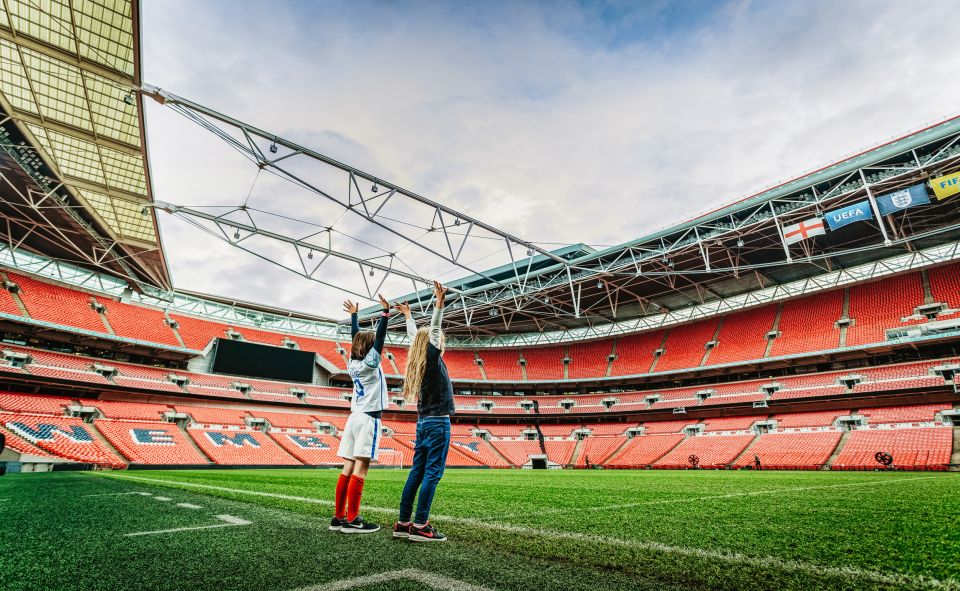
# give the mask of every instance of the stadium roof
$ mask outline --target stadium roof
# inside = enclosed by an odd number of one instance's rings
[[[0,162],[6,184],[0,191],[0,209],[10,222],[0,229],[5,240],[59,258],[118,274],[132,283],[171,287],[152,209],[143,208],[153,200],[146,152],[142,101],[137,91],[140,87],[138,2],[127,0],[7,0],[0,5],[0,112],[4,148]]]
[[[871,148],[698,217],[599,252],[574,246],[556,251],[567,261],[565,266],[540,255],[533,256],[527,283],[538,286],[533,297],[508,292],[478,276],[451,283],[478,298],[488,298],[490,314],[465,313],[459,329],[477,336],[527,332],[568,331],[585,338],[641,329],[698,316],[691,310],[729,310],[735,300],[742,307],[764,303],[764,298],[743,296],[766,290],[776,299],[804,292],[793,289],[786,292],[769,288],[808,283],[813,291],[824,288],[820,277],[843,278],[842,270],[857,268],[857,278],[862,280],[896,271],[910,269],[943,261],[939,254],[928,259],[928,252],[955,253],[956,240],[960,239],[960,198],[940,200],[839,229],[787,247],[781,236],[783,226],[822,216],[825,212],[908,187],[960,169],[960,118],[952,118]],[[431,296],[426,289],[401,299],[426,303]],[[483,274],[510,273],[510,264]],[[510,299],[523,299],[522,305],[513,305]]]

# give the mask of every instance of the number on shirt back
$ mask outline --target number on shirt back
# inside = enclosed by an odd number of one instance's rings
[[[355,389],[357,398],[362,398],[365,394],[364,388],[362,382],[358,378],[354,378],[353,382],[354,382]]]

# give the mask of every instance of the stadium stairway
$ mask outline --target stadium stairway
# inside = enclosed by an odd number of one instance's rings
[[[94,422],[84,424],[89,431],[103,446],[117,457],[126,462],[126,456],[119,451],[100,431]]]
[[[750,457],[752,453],[751,451],[754,447],[759,441],[762,436],[763,435],[757,434],[751,442],[744,448],[743,452],[736,457],[727,467],[735,467],[744,463],[745,459],[751,459]]]
[[[606,462],[611,459],[619,456],[622,452],[630,443],[632,439],[624,436],[622,442],[609,454],[605,457],[594,462],[599,465],[606,465]]]
[[[575,467],[579,457],[580,457],[581,450],[585,444],[586,438],[577,440],[576,444],[570,457],[568,461],[564,466],[564,468],[571,468]]]
[[[12,299],[22,315],[26,317],[30,317],[29,313],[20,295],[19,291],[13,290],[15,291],[8,291]],[[0,277],[5,281],[9,280],[8,276],[4,273],[0,273]]]
[[[851,437],[852,431],[845,431],[841,437],[836,447],[822,467],[823,470],[830,470],[834,463],[838,458],[850,437]]]
[[[783,303],[781,302],[777,304],[777,309],[771,331],[774,334],[779,334],[779,327],[783,311]],[[766,347],[764,351],[763,358],[768,358],[774,345],[776,338],[768,338]]]
[[[489,379],[486,372],[484,365],[480,360],[479,354],[474,350],[474,364],[478,367],[481,377],[483,381],[487,381]]]
[[[206,453],[188,433],[186,423],[181,422],[177,426],[183,435],[184,438],[189,444],[200,456],[206,459],[208,463],[213,464],[216,462]]]
[[[839,347],[846,347],[848,328],[850,325],[850,318],[849,314],[850,310],[850,292],[848,288],[843,289],[843,299],[842,310],[840,320],[844,322],[842,326],[840,326],[839,343]]]
[[[518,467],[512,462],[502,453],[486,439],[482,439],[482,444],[487,448],[489,452],[498,457],[506,464],[511,467]]]

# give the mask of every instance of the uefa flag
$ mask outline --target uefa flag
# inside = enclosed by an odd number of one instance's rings
[[[824,235],[826,231],[823,224],[823,218],[815,217],[801,222],[797,224],[787,225],[783,227],[783,237],[785,245],[790,245],[814,236],[820,235]]]
[[[855,222],[869,220],[873,218],[872,210],[868,199],[833,211],[825,212],[827,223],[831,230],[835,230],[842,227]]]
[[[881,215],[886,215],[912,207],[924,204],[929,204],[930,200],[924,184],[919,184],[901,190],[886,194],[876,196],[876,202]]]
[[[936,178],[937,179],[931,179],[930,184],[938,201],[960,192],[960,171],[955,173]]]

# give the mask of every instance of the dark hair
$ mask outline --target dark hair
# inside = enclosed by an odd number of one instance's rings
[[[353,338],[351,349],[351,359],[359,360],[363,360],[369,352],[374,344],[375,336],[372,331],[360,331]]]

